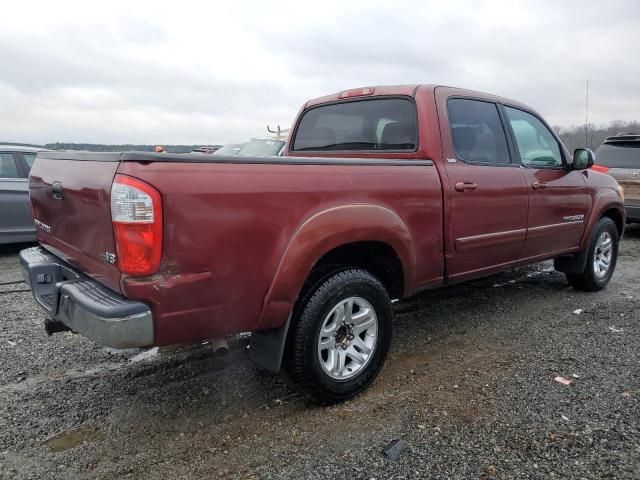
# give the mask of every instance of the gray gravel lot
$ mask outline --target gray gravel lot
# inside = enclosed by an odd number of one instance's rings
[[[395,335],[389,361],[372,388],[354,400],[332,407],[317,407],[291,390],[280,376],[262,376],[251,367],[243,340],[237,340],[227,358],[215,359],[209,346],[166,352],[115,351],[102,348],[81,337],[67,333],[47,337],[42,326],[43,315],[22,283],[5,284],[21,279],[15,247],[0,247],[0,478],[287,478],[636,478],[640,478],[640,226],[630,227],[622,244],[617,271],[607,290],[593,294],[576,292],[546,263],[422,295],[396,305]],[[381,451],[390,440],[402,437],[408,445],[397,462],[390,462]],[[556,375],[572,380],[569,386],[553,381]]]

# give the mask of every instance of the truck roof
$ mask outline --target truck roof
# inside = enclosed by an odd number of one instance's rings
[[[342,100],[348,92],[354,92],[372,89],[374,92],[366,96],[383,96],[396,95],[415,96],[416,91],[419,87],[435,89],[435,85],[423,85],[425,86],[415,85],[390,85],[384,86],[380,85],[376,86],[371,86],[345,90],[343,91],[309,100],[305,105],[305,108],[321,104]]]
[[[499,102],[522,107],[531,110],[531,107],[507,98],[478,91],[436,84],[408,84],[406,85],[383,85],[363,87],[347,90],[309,100],[304,106],[304,109],[321,104],[334,102],[350,98],[401,95],[415,97],[418,90],[427,92],[433,94],[436,88],[446,88],[454,90],[461,96],[479,96]],[[371,93],[367,92],[372,89]]]

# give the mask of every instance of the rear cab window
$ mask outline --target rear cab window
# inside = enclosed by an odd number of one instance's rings
[[[296,131],[292,146],[292,151],[416,151],[418,144],[417,112],[415,104],[410,98],[376,98],[322,105],[310,109],[303,114]]]

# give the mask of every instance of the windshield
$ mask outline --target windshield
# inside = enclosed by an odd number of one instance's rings
[[[276,156],[281,149],[285,142],[284,140],[268,139],[253,139],[247,143],[245,143],[237,154],[241,156]]]
[[[640,143],[636,142],[618,142],[614,143],[606,143],[600,146],[596,151],[596,163],[603,166],[611,168],[640,168]]]
[[[297,129],[293,151],[315,150],[415,150],[417,146],[417,118],[415,104],[407,98],[380,98],[325,105],[308,110],[301,119]]]
[[[214,152],[214,155],[238,155],[243,145],[244,144],[229,144],[222,147]]]

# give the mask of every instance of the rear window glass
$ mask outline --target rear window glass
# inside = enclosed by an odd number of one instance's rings
[[[31,169],[32,168],[36,158],[37,153],[23,153],[23,156],[28,165],[29,169]]]
[[[236,155],[243,156],[276,156],[284,144],[285,142],[282,140],[258,139],[253,139],[242,146]]]
[[[19,176],[13,154],[11,153],[0,153],[0,178],[19,178]]]
[[[216,155],[237,155],[241,149],[242,148],[242,144],[230,144],[222,147],[217,150],[212,154]]]
[[[617,143],[615,144],[602,144],[596,151],[596,163],[611,168],[640,168],[640,143]]]
[[[417,116],[414,103],[408,99],[396,98],[387,98],[348,102],[317,107],[306,112],[299,123],[292,150],[301,151],[314,150],[415,150],[417,146]]]

